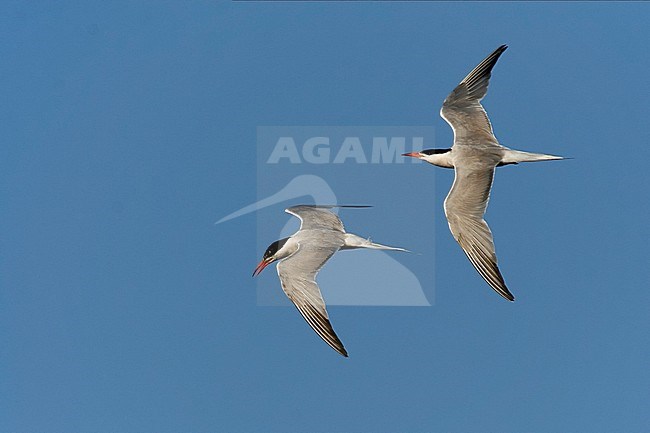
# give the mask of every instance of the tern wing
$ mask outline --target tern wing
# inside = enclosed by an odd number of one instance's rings
[[[502,53],[508,48],[503,44],[476,66],[446,98],[440,112],[441,116],[453,129],[455,138],[454,143],[470,138],[472,139],[469,144],[473,142],[489,142],[498,143],[493,134],[492,127],[486,112],[480,102],[487,92],[491,71]]]
[[[338,216],[328,210],[334,206],[297,205],[284,210],[286,212],[297,217],[301,220],[300,230],[306,230],[319,229],[332,230],[344,233],[345,231],[343,224]]]
[[[483,217],[486,210],[494,174],[494,167],[487,167],[480,169],[469,169],[456,166],[454,183],[444,203],[445,212],[451,232],[477,271],[494,290],[508,300],[513,301],[514,297],[507,288],[498,266],[492,234]]]
[[[343,232],[339,235],[335,230],[328,233],[313,234],[313,238],[308,241],[299,240],[299,248],[294,254],[278,263],[277,268],[283,291],[294,304],[302,316],[318,335],[330,346],[342,355],[348,357],[347,351],[333,329],[328,317],[326,307],[319,288],[315,280],[317,274],[330,257],[338,250],[343,243]]]

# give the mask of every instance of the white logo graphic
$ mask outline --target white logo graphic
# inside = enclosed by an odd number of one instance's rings
[[[317,280],[328,305],[387,306],[430,306],[417,277],[405,266],[396,259],[396,254],[383,251],[359,249],[361,250],[344,251],[334,255],[326,264],[318,275]],[[310,203],[332,205],[337,204],[336,195],[328,183],[321,177],[304,173],[293,178],[280,190],[273,194],[234,212],[220,219],[217,224],[275,205],[287,202],[286,206],[298,204],[297,198],[310,198],[299,202],[306,204]],[[260,227],[258,234],[256,255],[251,258],[252,266],[271,242],[292,235],[299,227],[299,219],[278,212],[277,218],[288,218],[287,222],[279,233],[268,233],[268,226]],[[258,283],[258,303],[262,305],[289,305],[280,288],[277,279],[273,282],[278,287],[270,287],[268,280],[261,279]],[[366,210],[345,210],[345,212],[363,212],[368,214],[368,218],[372,218],[372,209]],[[349,230],[361,236],[373,235],[353,228]],[[401,260],[408,261],[408,253],[399,253],[404,255]],[[376,240],[383,243],[381,239]]]

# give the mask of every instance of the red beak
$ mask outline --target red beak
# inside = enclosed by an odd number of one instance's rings
[[[403,156],[414,157],[418,158],[422,155],[421,154],[420,152],[410,152],[412,153],[406,153],[401,155]]]
[[[273,262],[273,260],[265,259],[263,259],[257,266],[254,271],[252,276],[255,277],[255,276],[260,274],[264,268],[268,266],[269,264]]]

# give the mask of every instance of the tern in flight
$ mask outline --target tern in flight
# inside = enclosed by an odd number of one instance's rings
[[[444,202],[444,208],[450,231],[478,272],[493,289],[507,300],[514,301],[514,297],[508,289],[498,267],[492,233],[483,217],[486,210],[496,167],[523,162],[529,162],[565,159],[559,156],[516,151],[500,145],[493,133],[492,127],[486,112],[480,102],[486,94],[492,69],[503,52],[508,48],[503,44],[475,67],[446,98],[440,111],[441,117],[452,127],[454,134],[454,141],[451,149],[431,149],[404,154],[406,156],[414,157],[440,167],[452,168],[456,171],[453,185]]]
[[[348,357],[347,352],[331,325],[323,298],[315,279],[317,274],[326,262],[339,250],[362,248],[401,251],[408,251],[404,249],[382,245],[346,232],[340,218],[328,210],[335,207],[342,208],[350,207],[355,208],[368,206],[344,206],[300,205],[287,208],[286,212],[299,218],[301,222],[300,229],[290,237],[273,242],[266,250],[261,261],[253,272],[253,276],[257,275],[268,265],[279,260],[277,270],[283,291],[294,304],[302,316],[313,329],[326,343],[343,356]]]

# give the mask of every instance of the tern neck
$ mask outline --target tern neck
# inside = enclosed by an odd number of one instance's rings
[[[296,241],[292,237],[283,239],[284,243],[278,250],[275,254],[275,259],[280,260],[288,257],[295,253],[298,249],[299,245],[297,241]]]

